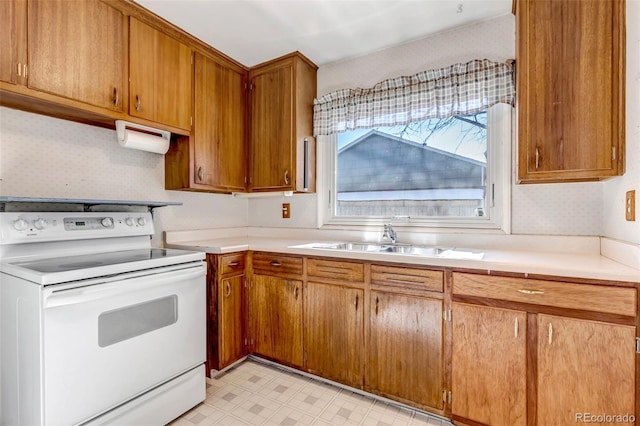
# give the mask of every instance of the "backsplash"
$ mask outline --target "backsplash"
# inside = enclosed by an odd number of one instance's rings
[[[123,148],[117,143],[115,131],[1,107],[0,109],[0,195],[44,197],[171,201],[180,201],[185,205],[164,207],[155,210],[156,234],[153,245],[160,245],[161,230],[247,226],[247,200],[224,195],[181,192],[164,190],[164,156],[156,154]]]

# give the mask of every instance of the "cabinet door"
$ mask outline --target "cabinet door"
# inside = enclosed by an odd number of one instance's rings
[[[129,111],[130,115],[189,130],[191,126],[191,100],[192,80],[191,51],[189,47],[132,17],[130,21],[130,104]]]
[[[293,67],[289,62],[282,66],[270,69],[251,77],[251,123],[250,132],[251,162],[250,185],[252,190],[290,190],[293,186],[293,182],[295,178],[292,174],[293,112],[292,108],[293,96]]]
[[[162,33],[157,32],[157,61],[154,68],[156,72],[155,88],[156,92],[156,114],[155,121],[186,129],[191,129],[192,93],[192,82],[193,74],[191,49],[186,45]]]
[[[303,362],[302,355],[302,281],[290,280],[267,276],[254,275],[251,296],[251,314],[254,353],[294,366],[301,367]]]
[[[129,80],[130,87],[129,92],[129,114],[134,116],[151,120],[155,120],[156,90],[155,91],[156,79],[156,69],[159,65],[157,62],[157,37],[158,31],[132,17],[130,19],[130,33],[129,37],[130,49],[130,61],[129,65],[130,69]]]
[[[633,415],[636,388],[635,377],[635,327],[609,324],[592,321],[573,319],[544,315],[538,315],[538,404],[537,423],[541,425],[562,424],[574,424],[578,422],[577,415],[586,413],[620,415],[628,414]]]
[[[26,13],[27,9],[25,0],[4,0],[0,2],[0,40],[3,40],[0,44],[0,81],[18,84],[24,84],[24,75],[26,64],[26,31],[27,23]]]
[[[70,2],[62,0],[42,1],[33,0],[28,2],[28,87],[51,93],[100,107],[121,111],[124,75],[123,65],[124,57],[123,16],[121,12],[98,0],[89,0],[77,2]]]
[[[195,53],[195,86],[194,157],[195,162],[193,179],[196,184],[210,186],[215,189],[242,191],[245,185],[245,119],[246,99],[244,85],[245,78],[243,74],[201,54]]]
[[[622,153],[624,136],[624,1],[581,0],[553,0],[545,1],[523,0],[518,3],[518,64],[519,178],[525,180],[595,179],[623,173]]]
[[[304,310],[306,367],[310,372],[361,389],[363,382],[363,367],[364,317],[364,290],[312,282],[305,286],[305,306]]]
[[[370,317],[367,383],[372,389],[391,397],[397,397],[440,410],[443,408],[442,395],[443,390],[442,317],[442,300],[372,291],[370,297]]]
[[[218,336],[220,368],[224,368],[241,358],[245,355],[243,340],[244,336],[243,327],[243,305],[244,301],[243,294],[244,275],[221,279],[218,288],[219,314],[218,317]]]
[[[457,303],[453,303],[452,312],[452,412],[454,417],[460,417],[493,426],[510,426],[525,425],[527,420],[526,403],[526,313],[517,311]]]

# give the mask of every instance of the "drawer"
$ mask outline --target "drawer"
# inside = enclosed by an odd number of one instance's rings
[[[231,273],[244,272],[245,268],[245,253],[235,253],[233,254],[227,254],[220,257],[219,269],[221,274],[223,275]]]
[[[400,289],[409,289],[413,290],[443,292],[444,282],[444,273],[441,271],[425,270],[421,269],[378,265],[371,265],[371,280],[372,284],[386,287],[392,287]]]
[[[293,275],[302,275],[303,265],[303,261],[301,257],[289,256],[272,253],[254,253],[252,264],[254,273],[272,275],[286,274]]]
[[[308,259],[307,272],[308,276],[313,277],[327,278],[352,281],[360,282],[364,282],[364,265],[360,263],[314,259]]]
[[[493,277],[459,273],[453,273],[453,294],[504,300],[509,301],[564,308],[580,310],[584,310],[635,317],[637,310],[637,298],[636,289],[611,286],[569,283],[506,277]]]

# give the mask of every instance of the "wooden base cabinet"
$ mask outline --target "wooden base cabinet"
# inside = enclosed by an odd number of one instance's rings
[[[636,345],[638,314],[637,288],[629,286],[613,286],[459,273],[453,273],[452,334],[452,418],[461,424],[512,425],[568,425],[580,423],[594,423],[585,416],[637,416],[636,400],[639,394],[636,367],[638,360]]]
[[[364,264],[329,260],[309,259],[307,263],[307,273],[310,280],[305,284],[304,295],[304,313],[305,369],[311,373],[357,388],[362,388],[364,377],[364,270]]]
[[[378,291],[372,291],[369,300],[369,338],[366,389],[385,396],[425,408],[443,410],[443,355],[442,348],[443,342],[442,323],[443,315],[442,300]]]
[[[368,294],[365,390],[442,415],[445,415],[443,395],[444,389],[443,307],[444,273],[440,271],[374,264],[370,266],[370,290]]]
[[[588,414],[595,415],[603,414],[629,416],[634,414],[636,389],[635,372],[636,354],[633,347],[636,333],[635,327],[547,315],[538,315],[537,378],[537,425],[566,424],[576,424]]]
[[[523,426],[527,424],[526,395],[527,338],[526,333],[526,312],[472,305],[461,303],[452,303],[452,413],[455,419],[462,418],[493,426]]]
[[[296,367],[302,367],[303,363],[302,294],[302,281],[284,279],[268,276],[254,275],[251,288],[251,316],[253,353]]]
[[[248,347],[246,340],[246,303],[245,288],[246,282],[244,253],[232,253],[223,255],[207,255],[208,274],[207,278],[208,284],[207,294],[208,298],[207,353],[207,374],[212,370],[220,370],[232,364],[248,354]]]
[[[252,353],[298,368],[303,367],[303,283],[302,279],[303,261],[301,257],[259,252],[254,252],[252,256],[251,265],[252,276],[250,285],[249,304],[250,339]]]

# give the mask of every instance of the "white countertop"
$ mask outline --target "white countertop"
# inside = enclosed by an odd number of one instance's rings
[[[475,249],[454,248],[458,252],[484,253],[482,258],[465,259],[441,257],[432,257],[391,253],[355,252],[297,247],[291,247],[315,242],[327,243],[332,241],[323,241],[245,236],[247,237],[228,237],[167,243],[167,247],[201,251],[218,254],[249,250],[284,253],[309,256],[330,257],[382,262],[394,262],[427,266],[476,269],[486,271],[497,271],[530,274],[640,283],[640,270],[614,261],[597,253],[569,253],[542,251],[506,249]]]

